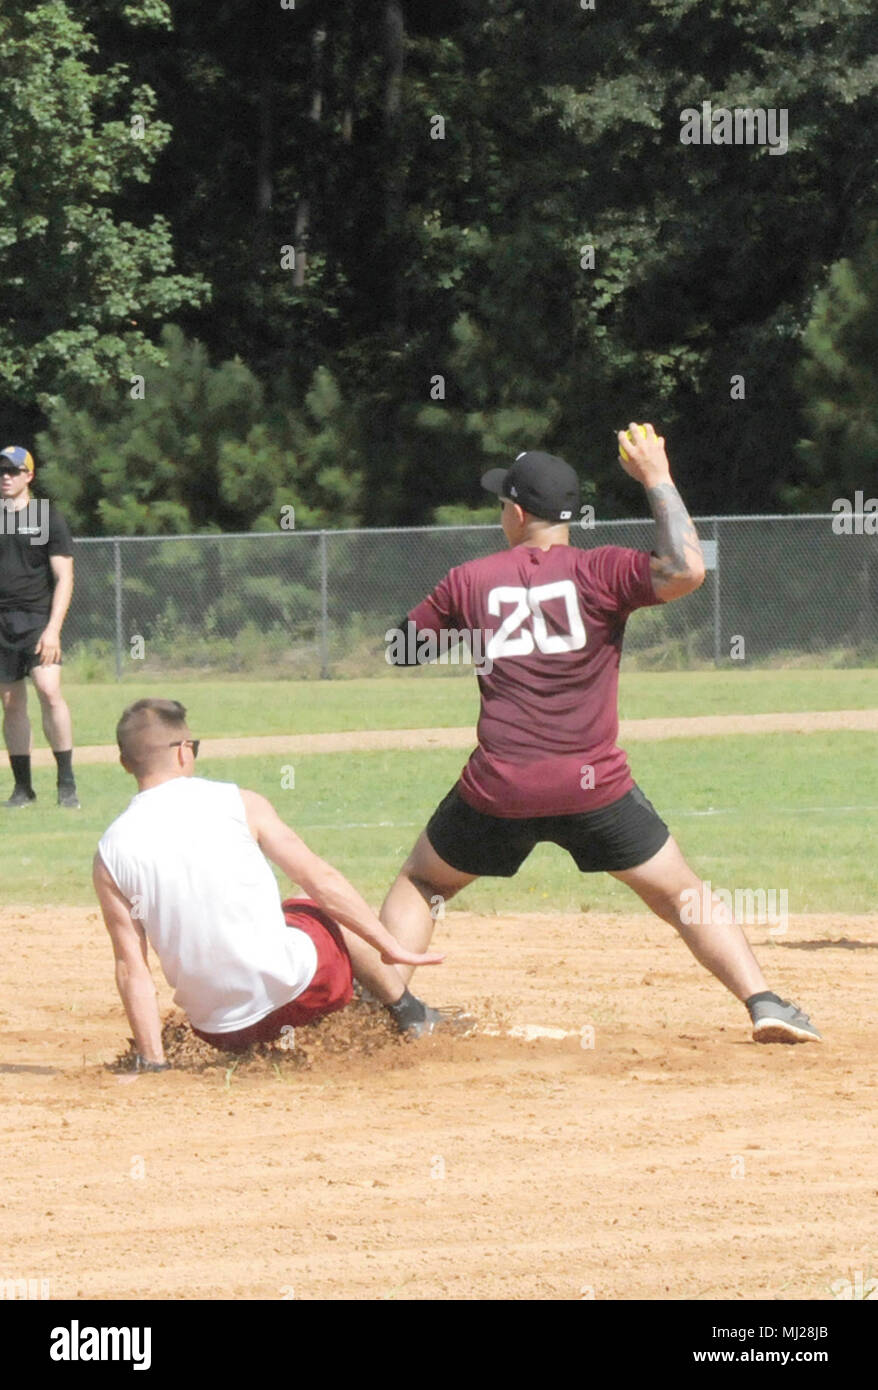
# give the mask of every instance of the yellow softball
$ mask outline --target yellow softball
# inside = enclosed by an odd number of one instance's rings
[[[629,456],[620,444],[619,451],[619,456],[622,461],[628,461]],[[647,428],[642,424],[637,427],[639,427],[645,439],[647,436]],[[633,439],[630,430],[626,430],[625,433],[626,437],[633,442]]]

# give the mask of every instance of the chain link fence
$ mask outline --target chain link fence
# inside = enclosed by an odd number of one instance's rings
[[[108,665],[119,679],[135,670],[245,672],[255,676],[320,677],[375,674],[384,670],[384,636],[452,567],[506,546],[499,525],[334,531],[85,539],[75,541],[76,590],[64,637],[71,657]],[[869,664],[878,657],[878,537],[860,534],[842,535],[833,530],[834,514],[794,516],[705,517],[696,519],[709,567],[704,586],[681,601],[637,613],[628,624],[625,648],[629,664],[668,669],[758,661],[781,664],[807,658],[839,664]],[[570,530],[573,544],[584,549],[609,544],[650,550],[655,540],[652,520],[604,521]]]

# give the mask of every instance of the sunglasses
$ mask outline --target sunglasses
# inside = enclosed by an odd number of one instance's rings
[[[193,759],[197,759],[201,739],[192,739],[190,740],[183,740],[174,742],[167,745],[169,747],[179,747],[188,746],[192,748],[193,755]]]
[[[13,466],[7,467],[0,467],[0,476],[12,476],[10,477],[18,476],[23,470]]]

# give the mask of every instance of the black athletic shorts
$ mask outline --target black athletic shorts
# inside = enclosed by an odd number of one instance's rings
[[[0,610],[0,684],[10,684],[25,678],[40,661],[35,648],[49,621],[49,614],[12,610]]]
[[[501,818],[479,812],[463,800],[455,786],[437,807],[426,828],[427,837],[437,854],[457,871],[471,875],[513,877],[536,845],[547,840],[568,851],[582,872],[622,871],[645,863],[668,841],[670,831],[638,786],[632,789],[610,805],[590,812],[533,818]]]

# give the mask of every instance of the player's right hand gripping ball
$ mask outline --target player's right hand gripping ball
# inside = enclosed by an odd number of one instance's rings
[[[629,457],[624,449],[620,444],[619,451],[619,459],[624,462],[628,461]],[[642,424],[638,426],[645,439],[647,436],[647,428]],[[633,439],[630,430],[626,430],[625,433],[626,437],[633,443]]]

